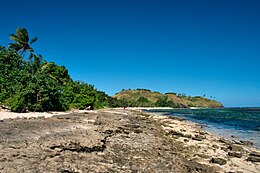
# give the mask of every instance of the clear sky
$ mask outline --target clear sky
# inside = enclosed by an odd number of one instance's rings
[[[0,28],[0,45],[6,45],[10,42],[8,35],[15,32],[17,27],[26,27],[31,37],[38,36],[39,40],[32,46],[38,54],[42,54],[47,61],[53,61],[60,65],[65,65],[74,80],[80,80],[94,85],[97,89],[102,90],[111,95],[123,89],[145,88],[161,92],[170,92],[185,93],[192,96],[206,94],[206,97],[214,96],[226,106],[260,106],[260,0],[254,0],[132,0],[18,0],[0,0],[0,7],[1,21]]]

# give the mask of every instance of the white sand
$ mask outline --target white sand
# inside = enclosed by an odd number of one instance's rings
[[[96,111],[86,110],[73,110],[69,112],[36,112],[22,113],[18,113],[6,111],[0,110],[0,120],[7,119],[22,118],[43,117],[47,118],[50,117],[51,117],[55,115],[66,115],[72,113],[79,113],[90,112],[94,112]]]

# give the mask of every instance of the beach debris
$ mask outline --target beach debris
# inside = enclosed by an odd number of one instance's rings
[[[1,105],[1,108],[4,109],[9,109],[9,107],[5,105]]]
[[[86,110],[91,110],[91,106],[89,106],[84,109]]]

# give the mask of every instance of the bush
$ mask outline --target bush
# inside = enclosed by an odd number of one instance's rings
[[[27,111],[26,106],[25,98],[20,94],[18,94],[14,95],[15,96],[9,98],[6,100],[6,104],[10,107],[11,111],[18,112],[25,112]]]

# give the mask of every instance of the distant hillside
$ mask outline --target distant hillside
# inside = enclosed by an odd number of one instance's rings
[[[198,96],[193,97],[191,96],[186,96],[185,94],[167,93],[163,94],[158,92],[154,92],[146,89],[136,89],[134,90],[123,90],[115,95],[113,97],[121,101],[121,106],[136,107],[170,107],[179,108],[198,107],[215,108],[219,107],[223,107],[223,105],[219,102]]]

